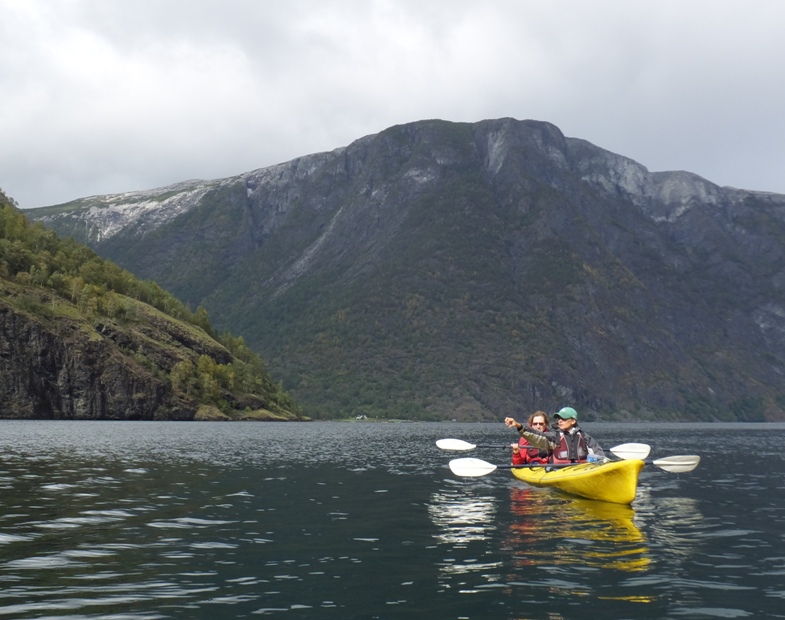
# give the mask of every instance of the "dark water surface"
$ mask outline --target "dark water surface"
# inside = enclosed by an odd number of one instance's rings
[[[631,508],[570,498],[519,483],[504,469],[478,479],[457,479],[446,467],[449,458],[473,455],[499,464],[508,461],[507,451],[486,449],[460,454],[440,452],[433,441],[449,436],[479,443],[514,441],[514,434],[500,424],[24,422],[3,421],[0,430],[0,618],[139,619],[168,618],[403,618],[458,619],[785,618],[785,425],[586,425],[605,447],[632,441],[650,443],[653,458],[676,454],[701,454],[703,462],[693,473],[673,475],[647,465],[641,476],[638,496]]]

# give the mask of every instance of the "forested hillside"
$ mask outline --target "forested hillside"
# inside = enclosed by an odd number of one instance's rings
[[[38,223],[32,223],[0,192],[0,417],[119,419],[254,419],[283,420],[300,419],[299,409],[278,383],[272,381],[264,363],[242,340],[227,333],[215,334],[203,307],[194,312],[153,281],[142,281],[73,239],[62,239]]]

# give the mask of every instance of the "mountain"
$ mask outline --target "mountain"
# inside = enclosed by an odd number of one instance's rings
[[[158,419],[181,420],[207,419],[302,420],[295,403],[270,378],[262,360],[239,339],[227,333],[215,337],[203,308],[194,313],[155,283],[141,281],[74,240],[62,240],[39,224],[31,225],[4,194],[0,195],[0,418],[64,419]]]
[[[192,306],[204,305],[218,327],[242,334],[313,418],[358,415],[428,419],[492,420],[572,404],[588,419],[733,420],[784,420],[785,409],[785,196],[721,187],[688,172],[649,172],[644,166],[579,139],[565,137],[557,127],[543,122],[502,119],[470,123],[424,121],[393,127],[334,150],[216,181],[193,181],[155,190],[89,198],[26,212],[60,233],[72,235],[142,278],[155,280]]]

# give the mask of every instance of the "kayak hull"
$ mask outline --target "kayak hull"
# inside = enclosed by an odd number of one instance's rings
[[[511,471],[516,478],[536,487],[553,487],[574,496],[620,504],[630,504],[635,498],[637,491],[638,476],[644,465],[643,460],[631,459],[630,460],[612,461],[601,464],[585,463],[558,468],[539,467],[513,468]]]

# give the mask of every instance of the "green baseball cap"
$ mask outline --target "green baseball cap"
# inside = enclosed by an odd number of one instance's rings
[[[570,407],[563,407],[560,411],[554,414],[554,417],[559,418],[566,419],[571,418],[577,421],[578,417],[577,411]]]

